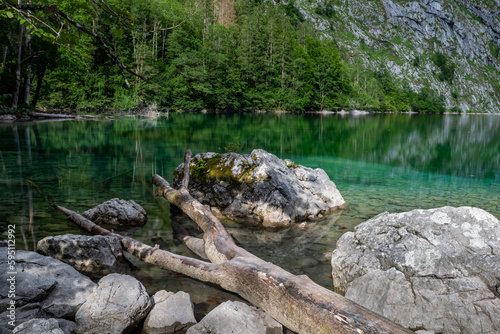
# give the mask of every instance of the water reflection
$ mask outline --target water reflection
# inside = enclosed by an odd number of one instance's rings
[[[49,208],[45,201],[26,180],[32,180],[50,197],[59,204],[80,212],[114,197],[135,200],[148,211],[149,223],[134,234],[137,239],[152,244],[152,239],[163,240],[164,246],[183,254],[191,254],[174,239],[170,226],[170,209],[166,201],[154,196],[149,181],[153,173],[159,173],[171,182],[174,168],[182,162],[184,151],[190,147],[194,152],[223,151],[224,147],[239,147],[242,153],[248,153],[255,148],[262,148],[283,158],[290,158],[300,165],[323,168],[336,183],[351,209],[326,221],[314,223],[302,230],[297,226],[281,232],[261,232],[230,224],[229,229],[245,248],[292,271],[302,270],[321,284],[328,285],[329,265],[327,255],[334,247],[339,236],[359,223],[383,211],[399,212],[419,208],[469,205],[483,208],[500,217],[500,116],[422,115],[372,115],[354,118],[334,115],[264,115],[242,114],[216,115],[172,114],[168,119],[160,118],[150,121],[134,119],[50,122],[31,124],[0,124],[0,238],[6,238],[7,223],[15,223],[18,248],[34,249],[37,241],[46,236],[67,233],[82,233],[79,229],[66,221],[60,214]],[[175,290],[180,278],[173,275],[170,289]],[[147,266],[146,277],[153,269]]]

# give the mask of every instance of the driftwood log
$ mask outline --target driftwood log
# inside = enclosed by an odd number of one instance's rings
[[[329,333],[413,333],[401,326],[315,283],[304,275],[296,276],[271,263],[265,261],[236,245],[231,236],[215,216],[189,194],[188,189],[191,152],[187,150],[184,161],[185,171],[181,189],[175,189],[159,175],[153,175],[152,182],[156,187],[156,193],[178,207],[200,226],[204,233],[203,239],[195,238],[183,233],[182,238],[187,247],[209,262],[175,254],[142,243],[136,240],[113,233],[97,225],[75,212],[51,203],[53,207],[64,213],[74,222],[93,234],[114,236],[120,239],[124,249],[143,261],[154,264],[162,268],[182,273],[196,279],[217,284],[225,289],[236,293],[254,305],[259,307],[279,322],[295,332],[312,334]]]

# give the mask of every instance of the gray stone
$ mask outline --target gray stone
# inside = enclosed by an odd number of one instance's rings
[[[130,201],[114,198],[82,213],[83,216],[97,224],[111,224],[133,226],[143,226],[147,221],[147,215],[145,210],[137,203],[131,200]]]
[[[0,290],[0,312],[4,312],[9,307],[11,299],[8,296],[11,285],[15,291],[15,295],[14,300],[17,307],[23,306],[29,303],[41,302],[57,285],[56,278],[41,276],[25,272],[18,272],[14,275],[9,274],[10,271],[3,271],[0,275],[0,282],[7,282],[9,289],[4,289]],[[12,276],[15,280],[10,280]]]
[[[81,274],[70,266],[58,260],[33,252],[17,250],[15,254],[16,258],[15,274],[16,284],[16,300],[17,306],[39,305],[44,313],[59,318],[70,318],[75,315],[76,311],[93,291],[95,284],[87,277]],[[2,278],[11,271],[8,266],[7,259],[7,248],[0,248],[0,271],[2,274]],[[8,299],[3,290],[0,294],[0,305],[2,312],[8,304]]]
[[[354,232],[348,232],[340,238],[332,257],[334,288],[340,292],[345,292],[346,297],[411,329],[417,329],[440,333],[482,333],[491,334],[500,332],[500,295],[498,289],[500,285],[500,221],[482,209],[467,207],[454,208],[444,207],[430,210],[417,210],[395,214],[383,213],[357,226]]]
[[[148,334],[160,334],[175,333],[197,323],[194,316],[193,307],[189,294],[185,292],[174,293],[161,290],[156,293],[153,297],[154,305],[147,317],[144,324],[143,333]]]
[[[263,150],[254,150],[248,155],[242,155],[234,153],[219,154],[213,153],[204,153],[196,155],[191,162],[191,171],[189,188],[192,195],[203,204],[213,207],[213,212],[221,217],[239,222],[256,225],[261,224],[266,227],[284,227],[293,222],[316,218],[339,209],[348,208],[339,191],[323,170],[319,169],[313,169],[296,165],[290,160],[283,160]],[[174,186],[179,187],[183,174],[183,163],[174,172]]]
[[[14,334],[64,334],[63,330],[59,326],[59,322],[55,319],[44,319],[38,318],[36,319],[32,319],[28,321],[23,323],[15,328],[13,331]]]
[[[82,305],[76,314],[75,318],[77,325],[76,333],[123,333],[130,330],[142,320],[145,318],[152,305],[151,301],[143,285],[136,279],[127,275],[111,274],[102,278],[94,292],[88,297],[86,302]]]
[[[73,321],[68,320],[66,319],[56,318],[57,321],[62,331],[66,334],[70,334],[75,333],[76,327],[76,323]]]
[[[36,318],[50,318],[51,316],[46,313],[42,308],[41,303],[30,303],[20,307],[16,306],[15,311],[6,310],[6,311],[0,314],[0,334],[11,334],[16,325],[21,324],[29,320]],[[14,323],[11,322],[14,321]]]
[[[117,238],[108,236],[88,236],[67,234],[53,237],[47,237],[39,241],[37,245],[38,252],[57,259],[70,265],[83,274],[93,277],[101,277],[113,272],[117,272],[130,269],[131,265],[124,255],[122,247],[120,242]]]
[[[228,301],[221,304],[214,309],[197,324],[188,329],[187,334],[231,334],[235,333],[242,334],[283,334],[283,326],[277,322],[263,311],[252,306],[239,302]]]

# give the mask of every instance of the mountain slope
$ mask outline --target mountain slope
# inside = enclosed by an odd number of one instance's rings
[[[437,91],[445,97],[447,108],[457,107],[464,112],[500,112],[500,0],[475,0],[471,1],[457,0],[438,1],[428,0],[413,1],[387,0],[374,1],[366,0],[303,0],[293,2],[305,18],[313,23],[328,38],[335,40],[349,55],[350,61],[360,61],[368,68],[376,69],[384,66],[397,78],[408,83],[416,91],[426,86]]]

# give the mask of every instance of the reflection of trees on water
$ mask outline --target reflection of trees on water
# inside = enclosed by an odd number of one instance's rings
[[[2,183],[4,183],[7,189],[17,188],[18,190],[13,189],[14,195],[9,191],[4,191],[4,194],[8,194],[14,198],[16,203],[15,209],[10,211],[14,213],[18,213],[18,217],[12,221],[5,221],[5,225],[12,223],[16,225],[16,233],[20,233],[23,244],[23,248],[27,250],[36,246],[34,215],[33,190],[32,185],[24,181],[32,176],[32,162],[30,134],[30,127],[26,127],[24,133],[25,144],[24,153],[22,147],[22,140],[18,126],[11,126],[14,151],[12,157],[15,163],[5,160],[3,154],[0,154],[2,162]],[[26,156],[27,166],[23,167],[23,155]],[[10,178],[13,174],[17,174],[17,182]],[[29,233],[29,239],[33,242],[30,244],[26,234]],[[2,230],[2,232],[7,230],[6,225]],[[18,243],[15,248],[20,248]],[[5,211],[2,215],[6,215]],[[19,243],[19,239],[16,240]]]
[[[0,126],[0,146],[1,182],[6,189],[0,193],[0,200],[6,204],[0,213],[17,221],[23,228],[18,230],[25,247],[34,247],[37,225],[39,237],[50,232],[44,227],[41,231],[37,221],[41,220],[55,230],[66,223],[58,218],[46,218],[52,214],[42,199],[24,180],[31,179],[56,201],[75,210],[83,211],[115,196],[140,202],[151,214],[155,223],[140,231],[144,236],[154,234],[168,223],[168,204],[161,207],[151,194],[150,178],[153,173],[161,174],[170,182],[175,167],[182,162],[185,149],[190,147],[194,153],[211,151],[216,152],[237,140],[242,144],[241,153],[248,153],[255,148],[261,148],[285,158],[293,157],[298,160],[308,161],[308,157],[318,157],[310,160],[317,165],[307,165],[326,169],[334,181],[343,175],[334,175],[339,171],[335,164],[327,165],[332,157],[400,167],[437,174],[498,180],[500,168],[500,118],[496,116],[422,115],[372,115],[354,118],[335,115],[205,114],[170,114],[169,119],[141,120],[134,119],[89,121],[64,121]],[[380,187],[379,183],[388,182],[386,178],[360,173],[347,179],[362,178],[363,187]]]

